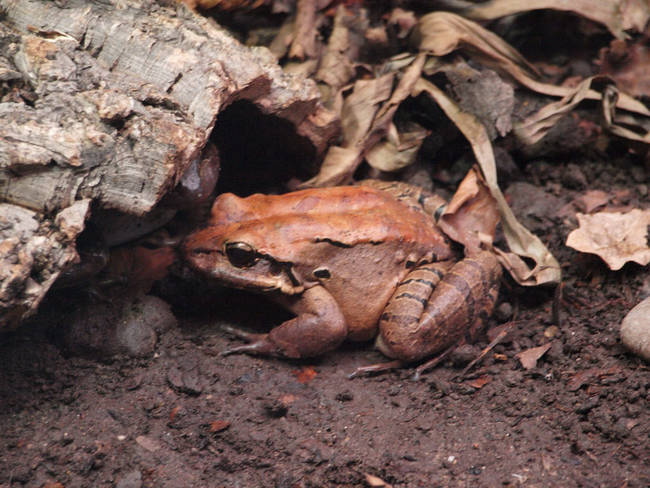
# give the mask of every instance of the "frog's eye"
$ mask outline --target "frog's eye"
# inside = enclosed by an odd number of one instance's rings
[[[225,247],[225,252],[231,264],[237,267],[242,268],[248,267],[254,264],[257,260],[257,254],[253,247],[243,242],[228,242]]]

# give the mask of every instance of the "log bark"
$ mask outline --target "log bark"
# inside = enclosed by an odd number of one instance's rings
[[[220,112],[235,101],[248,99],[262,112],[291,122],[298,137],[308,140],[318,158],[337,131],[338,120],[320,105],[318,91],[312,82],[283,73],[266,48],[249,48],[240,44],[218,25],[172,2],[168,7],[148,0],[72,0],[61,2],[26,0],[0,0],[0,85],[0,238],[0,328],[16,324],[33,312],[59,273],[76,260],[75,241],[84,224],[66,225],[65,210],[75,208],[74,216],[86,218],[90,208],[112,209],[145,219],[176,185],[194,161],[199,161]],[[37,265],[48,272],[35,273]]]

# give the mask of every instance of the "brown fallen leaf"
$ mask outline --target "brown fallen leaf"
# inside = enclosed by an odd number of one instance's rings
[[[479,251],[481,244],[486,244],[491,247],[496,231],[496,227],[499,220],[499,212],[495,201],[477,170],[472,168],[463,179],[439,220],[439,226],[450,238],[465,245],[467,252]]]
[[[597,93],[602,102],[602,108],[605,118],[605,127],[611,132],[621,137],[642,142],[650,143],[650,131],[642,127],[639,122],[635,123],[630,120],[616,119],[615,108],[620,95],[610,79],[602,76],[588,77],[569,91],[561,100],[548,104],[535,113],[524,120],[514,125],[513,132],[522,143],[529,146],[539,142],[557,122],[576,107],[585,99],[593,99],[592,94]],[[623,122],[627,124],[631,122],[638,127],[634,132],[621,124]]]
[[[389,12],[387,20],[388,24],[394,26],[397,30],[397,37],[405,40],[417,23],[416,15],[411,11],[407,11],[398,7]]]
[[[380,142],[374,146],[366,153],[365,158],[369,165],[381,171],[390,172],[397,171],[413,163],[420,148],[424,140],[431,132],[419,126],[412,127],[410,131],[403,131],[400,133],[394,124],[390,122],[386,139]]]
[[[616,110],[618,105],[618,101],[624,94],[613,84],[609,84],[604,87],[602,98],[602,110],[604,121],[604,126],[612,133],[620,137],[641,142],[645,144],[650,144],[650,122],[646,119],[640,120],[636,117],[629,115],[617,115]]]
[[[580,226],[571,232],[567,238],[566,245],[579,251],[599,255],[612,270],[618,270],[626,263],[632,261],[642,265],[650,264],[650,248],[647,241],[647,229],[650,224],[650,210],[635,209],[626,213],[615,213],[601,212],[590,215],[578,213],[576,215]]]
[[[172,422],[174,421],[176,416],[181,410],[182,407],[180,406],[175,406],[171,411],[169,415],[169,421]]]
[[[492,381],[492,377],[488,375],[484,375],[479,377],[465,382],[465,383],[474,388],[479,389],[486,385],[487,384]]]
[[[590,383],[596,379],[614,375],[623,371],[619,366],[613,366],[609,368],[592,368],[575,373],[569,380],[567,383],[567,387],[568,391],[576,391],[585,385]]]
[[[420,50],[440,57],[447,55],[457,49],[462,49],[483,64],[508,75],[524,86],[536,92],[557,97],[573,96],[575,89],[571,87],[553,85],[539,81],[537,71],[519,52],[498,36],[473,21],[448,12],[434,12],[421,17],[419,27],[420,40],[419,45]],[[650,117],[650,110],[641,102],[622,92],[615,103],[617,107]],[[583,94],[584,98],[592,100],[602,100],[602,94],[588,88]]]
[[[346,84],[351,80],[355,73],[354,65],[350,57],[350,35],[349,28],[346,21],[346,17],[350,15],[344,5],[338,5],[334,19],[334,24],[324,53],[320,62],[319,68],[315,75],[315,79],[325,83],[334,89],[338,89]]]
[[[344,100],[341,118],[344,140],[342,146],[331,146],[318,174],[299,186],[303,188],[341,184],[349,181],[367,151],[378,143],[386,134],[398,107],[411,93],[413,86],[419,79],[426,56],[420,55],[410,59],[410,63],[405,69],[397,86],[393,90],[394,72],[389,73],[372,80],[358,80],[354,85],[353,93]]]
[[[380,478],[376,476],[366,473],[364,473],[365,478],[368,485],[373,488],[392,488],[392,485],[389,484]]]
[[[528,370],[536,367],[538,360],[551,348],[551,342],[547,343],[547,344],[533,348],[528,349],[524,351],[517,353],[515,356],[520,362],[524,368],[524,369]]]
[[[231,424],[227,421],[223,420],[217,420],[210,423],[209,432],[214,433],[220,432],[229,428]]]
[[[318,52],[317,30],[316,27],[317,19],[316,15],[317,7],[317,2],[310,0],[297,0],[295,25],[296,27],[295,36],[289,50],[289,57],[298,59],[313,58],[317,56]]]
[[[309,382],[317,376],[317,372],[312,366],[308,366],[298,370],[291,371],[292,373],[297,378],[298,382],[305,384]]]
[[[507,242],[512,252],[505,252],[495,248],[501,263],[518,283],[525,286],[532,286],[549,283],[559,283],[561,279],[561,270],[558,262],[539,238],[526,229],[515,217],[498,186],[494,153],[487,132],[480,122],[471,114],[462,111],[455,102],[436,86],[423,78],[420,78],[413,88],[413,96],[424,93],[432,97],[445,113],[460,130],[470,143],[476,159],[481,169],[485,182],[496,202],[501,218],[501,222]],[[535,268],[531,270],[521,256],[527,257],[535,261]]]
[[[491,0],[460,10],[459,14],[475,20],[491,20],[527,11],[542,9],[551,9],[565,11],[569,11],[604,25],[609,29],[612,34],[621,40],[629,36],[624,31],[634,29],[638,32],[642,32],[650,16],[650,7],[646,0],[574,0],[570,2],[563,0]]]
[[[582,195],[576,199],[576,204],[580,207],[582,211],[588,214],[601,207],[605,206],[610,201],[611,195],[601,190],[589,190]]]

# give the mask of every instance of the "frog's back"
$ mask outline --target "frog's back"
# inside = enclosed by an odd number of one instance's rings
[[[229,194],[222,195],[214,204],[212,225],[223,226],[223,234],[234,240],[238,234],[246,237],[246,241],[253,243],[260,252],[271,255],[280,260],[291,261],[301,244],[307,242],[329,242],[335,245],[350,247],[360,244],[373,244],[391,242],[400,243],[408,247],[414,246],[428,249],[442,260],[452,256],[449,245],[431,217],[404,204],[386,192],[365,186],[345,186],[339,187],[311,189],[280,195],[255,194],[243,199]]]

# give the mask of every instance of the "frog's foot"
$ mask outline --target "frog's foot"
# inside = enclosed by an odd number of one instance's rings
[[[403,367],[406,363],[400,360],[395,360],[387,362],[372,364],[372,365],[357,367],[353,372],[348,375],[348,380],[353,378],[371,373],[383,372]]]
[[[255,355],[273,355],[277,353],[277,346],[268,339],[268,334],[264,333],[251,333],[229,326],[225,325],[220,327],[227,332],[250,343],[248,344],[227,349],[221,352],[222,356],[245,353]]]
[[[426,362],[421,364],[416,368],[412,377],[413,381],[419,381],[422,374],[429,370],[434,368],[444,359],[449,355],[449,353],[456,349],[456,344],[441,353],[437,356]]]

